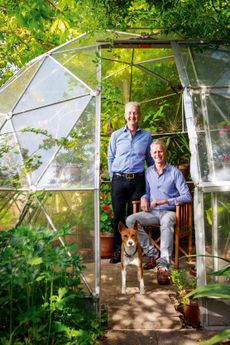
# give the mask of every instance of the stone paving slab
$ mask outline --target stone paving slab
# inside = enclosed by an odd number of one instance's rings
[[[137,330],[109,330],[106,335],[104,339],[100,343],[100,345],[197,345],[203,340],[209,339],[214,333],[209,331],[200,331],[192,329],[190,330],[176,330],[172,331],[168,330],[160,330],[155,331],[151,330]]]
[[[120,264],[110,264],[108,260],[102,260],[102,272],[101,276],[102,280],[101,289],[102,289],[101,300],[103,305],[108,312],[108,329],[146,329],[150,330],[161,329],[179,329],[183,326],[179,315],[176,311],[172,302],[170,296],[175,295],[175,291],[172,285],[166,286],[160,286],[157,284],[156,273],[156,269],[152,270],[144,271],[145,291],[145,295],[140,295],[139,290],[139,283],[137,279],[137,271],[135,266],[128,266],[127,271],[127,293],[124,295],[121,294],[121,279]]]
[[[138,293],[134,294],[115,296],[113,304],[108,305],[108,329],[146,329],[150,330],[161,329],[180,329],[182,326],[181,320],[178,315],[170,299],[167,291],[163,292],[157,292],[147,293],[143,296]]]
[[[199,345],[202,340],[208,339],[217,332],[191,328],[184,328],[181,319],[181,315],[174,309],[175,295],[175,290],[173,285],[165,286],[158,286],[156,276],[156,270],[144,271],[145,291],[144,295],[139,295],[139,285],[136,274],[136,267],[128,266],[127,283],[127,295],[121,295],[121,276],[119,264],[110,264],[108,259],[102,260],[101,267],[101,299],[102,309],[107,310],[108,318],[107,331],[104,338],[101,340],[100,345]],[[230,345],[228,341],[218,344]]]

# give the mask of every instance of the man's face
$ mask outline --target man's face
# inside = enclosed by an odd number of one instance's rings
[[[151,150],[151,155],[155,162],[156,163],[165,163],[166,158],[166,154],[162,145],[160,144],[154,144],[156,145],[152,145]]]
[[[129,128],[129,125],[133,126],[137,126],[140,118],[140,113],[137,107],[130,105],[131,106],[127,106],[125,113],[125,119],[127,123],[127,124]]]

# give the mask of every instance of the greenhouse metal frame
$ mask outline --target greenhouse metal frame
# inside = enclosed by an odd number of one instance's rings
[[[0,228],[8,228],[24,222],[34,225],[48,225],[55,231],[69,219],[76,232],[70,240],[80,243],[79,248],[87,267],[87,272],[82,274],[83,285],[99,307],[100,295],[100,234],[99,223],[100,163],[100,123],[102,84],[109,78],[115,79],[118,74],[134,68],[171,86],[173,91],[173,86],[165,77],[150,67],[158,61],[174,59],[182,87],[181,95],[183,99],[182,118],[187,119],[182,128],[188,133],[191,154],[190,171],[194,187],[194,221],[196,244],[198,286],[219,281],[229,284],[226,278],[210,278],[209,273],[217,270],[227,263],[219,257],[230,260],[230,233],[228,229],[230,221],[230,120],[229,110],[230,85],[230,47],[222,42],[214,45],[199,41],[195,42],[155,39],[148,35],[132,33],[109,32],[94,37],[84,34],[40,56],[29,63],[7,82],[0,90],[0,146],[6,150],[2,154],[0,166]],[[228,311],[230,303],[226,300],[211,300],[203,299],[201,305],[201,323],[206,328],[219,328],[229,325]],[[130,53],[130,60],[123,61],[117,52],[111,59],[114,50],[146,51],[150,49],[170,49],[172,54],[149,60],[136,60],[134,55]],[[151,96],[146,99],[138,100],[142,104],[150,102]],[[116,72],[111,69],[110,64],[118,65]],[[103,72],[104,63],[107,69]]]

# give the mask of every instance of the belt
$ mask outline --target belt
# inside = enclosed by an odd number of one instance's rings
[[[138,173],[126,173],[118,172],[114,172],[114,175],[117,176],[124,177],[128,180],[130,180],[134,179],[139,176],[143,176],[144,174],[144,172]]]

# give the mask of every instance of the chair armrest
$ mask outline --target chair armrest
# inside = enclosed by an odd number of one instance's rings
[[[181,229],[185,227],[187,227],[191,228],[192,226],[192,202],[188,202],[186,203],[176,204],[176,229],[177,227]]]
[[[140,207],[140,200],[134,200],[133,202],[132,200],[132,205],[133,213],[137,213],[139,211]]]

